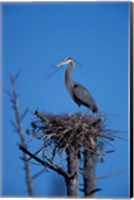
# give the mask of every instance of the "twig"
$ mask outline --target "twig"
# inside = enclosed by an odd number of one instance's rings
[[[35,179],[36,178],[45,172],[47,171],[44,169],[34,175],[32,178]]]
[[[45,147],[41,147],[39,150],[34,153],[34,155],[36,155],[40,153],[44,148]],[[27,159],[27,161],[31,160],[32,157],[31,157]]]
[[[103,176],[101,176],[97,177],[97,180],[105,179],[108,178],[120,175],[124,173],[124,170],[117,172],[116,173]]]
[[[25,116],[26,116],[29,111],[28,107],[24,112],[21,117],[21,120],[23,120]]]
[[[36,110],[34,114],[42,120],[42,121],[47,122],[48,121],[46,117],[42,114],[40,113]]]

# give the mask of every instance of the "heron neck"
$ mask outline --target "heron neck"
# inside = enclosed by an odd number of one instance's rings
[[[66,70],[65,77],[66,84],[69,89],[69,85],[70,87],[73,86],[73,81],[71,77],[70,72],[74,69],[75,65],[73,61],[72,62],[71,60],[70,65]]]

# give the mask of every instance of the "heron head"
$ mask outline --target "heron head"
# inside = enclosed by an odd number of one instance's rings
[[[56,67],[60,67],[65,65],[71,62],[72,61],[74,60],[70,57],[68,57],[62,61],[58,64],[57,63]]]

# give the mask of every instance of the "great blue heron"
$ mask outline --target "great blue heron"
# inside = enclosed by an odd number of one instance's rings
[[[75,61],[71,58],[69,57],[67,58],[55,66],[57,67],[61,67],[69,63],[71,65],[66,69],[65,76],[65,82],[71,96],[76,103],[79,107],[82,105],[87,107],[93,111],[91,112],[98,112],[98,108],[95,102],[95,101],[87,89],[80,84],[72,80],[71,76],[70,75],[71,70],[73,70],[75,66]]]

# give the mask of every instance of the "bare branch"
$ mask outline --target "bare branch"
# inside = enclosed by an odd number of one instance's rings
[[[97,188],[95,189],[89,192],[91,193],[87,194],[87,196],[93,196],[96,192],[101,191],[102,191],[102,188]]]
[[[15,129],[16,130],[17,130],[17,126],[13,120],[10,120],[10,121],[12,125]]]
[[[11,92],[9,92],[6,88],[5,90],[6,94],[10,97],[12,98],[12,96]]]
[[[61,168],[55,164],[54,165],[50,164],[49,163],[45,161],[40,159],[40,158],[37,157],[29,151],[24,147],[21,145],[19,145],[20,150],[21,150],[26,154],[28,155],[35,160],[45,167],[47,167],[61,175],[65,177],[65,178],[69,178],[70,176],[70,174],[66,172]]]
[[[97,180],[109,178],[120,175],[124,173],[124,170],[117,172],[116,173],[103,176],[97,177]]]
[[[20,69],[16,75],[15,74],[14,80],[16,81],[19,77],[21,73],[21,71]]]
[[[44,169],[42,170],[34,175],[33,175],[32,179],[36,179],[37,177],[41,175],[45,172],[46,172],[46,169]]]
[[[10,78],[12,89],[12,95],[9,93],[15,114],[16,126],[15,124],[12,120],[11,122],[17,131],[17,132],[19,135],[21,142],[21,144],[27,148],[27,147],[23,131],[21,118],[20,115],[19,105],[19,101],[16,88],[16,81],[20,74],[20,71],[14,78],[11,74],[10,77]],[[28,192],[30,196],[35,196],[32,184],[32,179],[31,175],[29,162],[27,161],[27,157],[25,153],[23,155],[23,159],[25,164],[26,180],[28,188]]]
[[[26,115],[27,115],[29,111],[28,107],[21,116],[21,120],[23,120]]]
[[[44,147],[42,147],[32,155],[37,155],[38,154],[42,151]],[[27,159],[28,161],[32,159],[32,157],[31,157]]]
[[[42,121],[47,122],[48,120],[45,116],[36,110],[34,114],[42,120]]]

